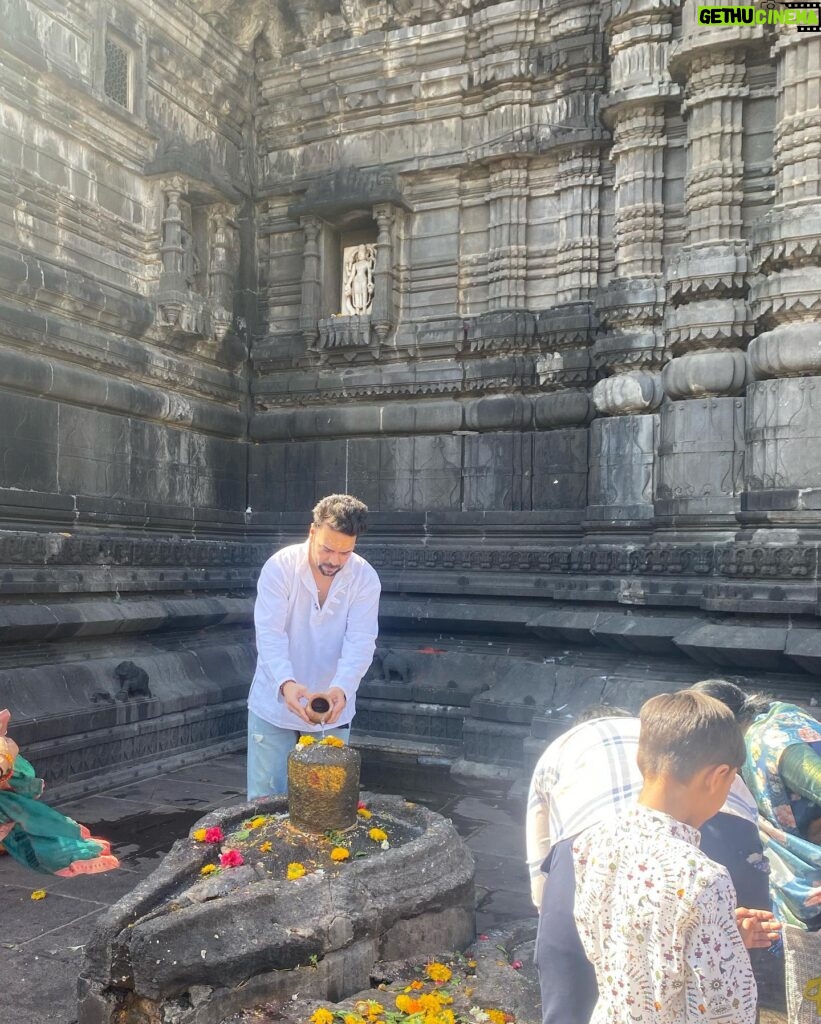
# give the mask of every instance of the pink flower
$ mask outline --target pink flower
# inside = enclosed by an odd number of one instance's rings
[[[221,843],[225,838],[221,827],[216,826],[206,829],[205,836],[205,841],[209,843]]]
[[[488,941],[490,937],[486,934],[480,934],[477,938],[481,941]]]
[[[230,849],[220,855],[220,862],[222,867],[238,867],[244,864],[244,859],[241,853],[235,849]]]
[[[357,808],[358,810],[367,809],[367,805],[364,801],[360,800],[357,804]]]
[[[515,960],[511,962],[511,967],[515,970],[521,970],[523,966],[523,962],[520,960]]]

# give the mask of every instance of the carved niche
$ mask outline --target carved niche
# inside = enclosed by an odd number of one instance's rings
[[[221,342],[230,328],[233,318],[234,285],[239,263],[239,242],[233,207],[226,203],[194,202],[184,178],[176,176],[161,183],[163,202],[160,255],[162,264],[157,295],[157,325],[168,340]]]

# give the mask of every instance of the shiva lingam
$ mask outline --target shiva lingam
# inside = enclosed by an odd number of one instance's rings
[[[331,830],[340,832],[353,827],[357,822],[361,761],[359,753],[332,735],[317,743],[312,736],[303,736],[288,758],[287,772],[288,780],[288,812],[293,826],[315,833],[325,833]]]
[[[306,991],[318,998],[336,1000],[368,988],[374,962],[406,958],[430,947],[461,949],[474,937],[473,858],[449,820],[396,796],[363,794],[359,807],[360,755],[335,736],[303,735],[288,759],[288,793],[212,812],[195,825],[189,836],[179,840],[152,875],[100,917],[95,935],[87,944],[78,987],[78,1024],[212,1024],[248,1007],[272,1001],[282,1006]]]

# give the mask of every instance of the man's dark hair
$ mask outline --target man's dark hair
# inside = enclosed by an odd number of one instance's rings
[[[619,718],[634,717],[633,713],[628,710],[623,708],[602,703],[591,705],[585,708],[574,717],[574,725],[577,725],[596,720],[610,718]]]
[[[743,734],[733,714],[725,704],[708,695],[690,689],[671,694],[662,694],[649,699],[642,707],[639,715],[641,724],[637,758],[638,766],[644,776],[672,775],[678,780],[685,783],[703,768],[725,764],[738,768],[744,764],[746,756]]]
[[[335,531],[355,538],[366,531],[368,507],[361,501],[347,494],[332,494],[321,499],[313,509],[313,525],[318,528],[325,525]]]
[[[748,693],[731,681],[717,678],[712,678],[700,681],[692,686],[691,690],[708,695],[722,702],[732,711],[741,728],[746,729],[754,719],[768,710],[771,702],[765,695],[757,693]]]

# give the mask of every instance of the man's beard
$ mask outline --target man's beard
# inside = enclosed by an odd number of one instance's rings
[[[341,570],[342,566],[334,566],[327,564],[318,564],[317,568],[322,575],[328,577],[333,577]]]

